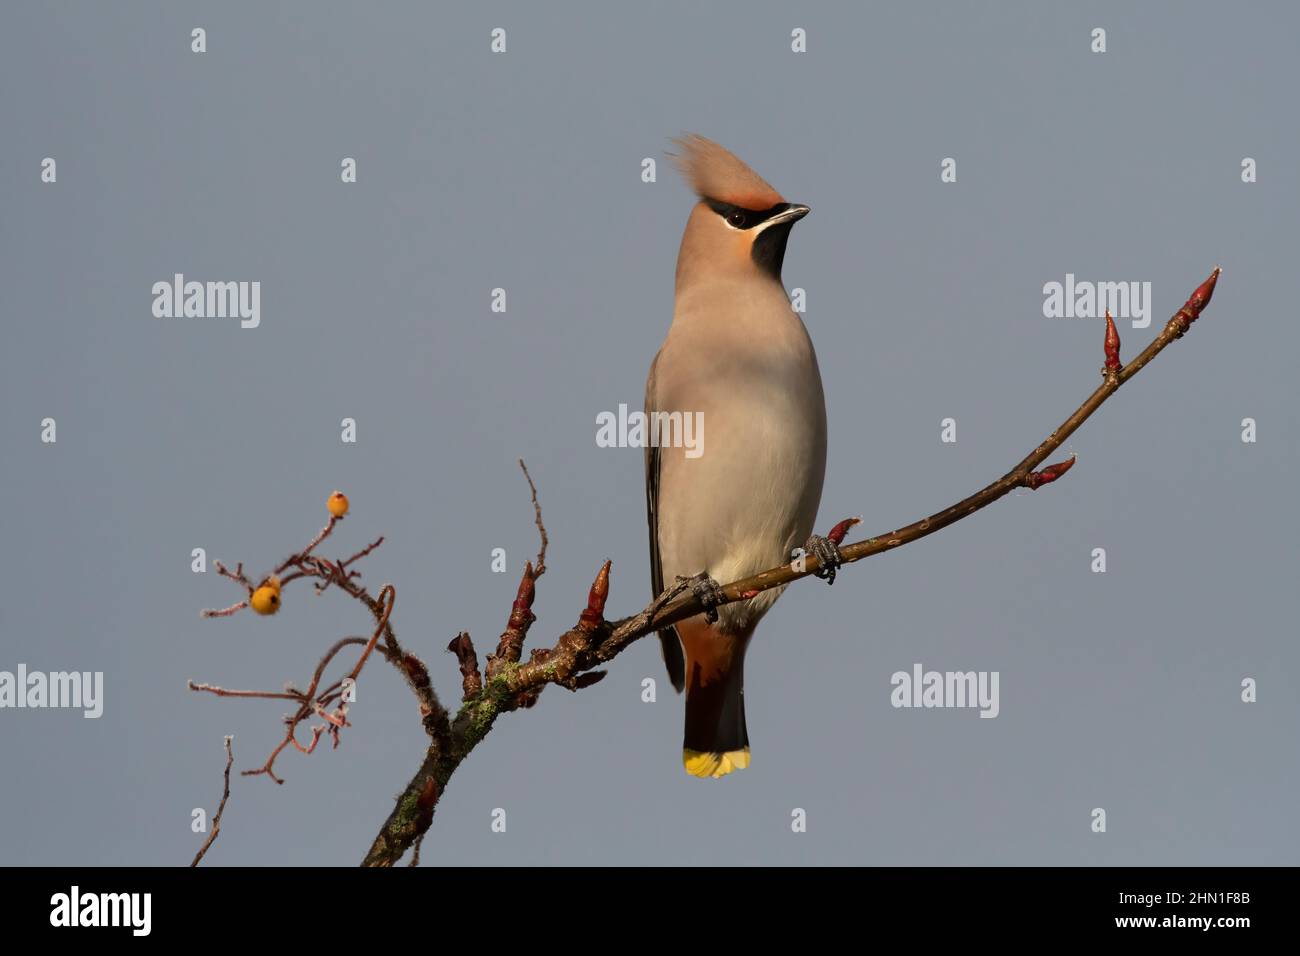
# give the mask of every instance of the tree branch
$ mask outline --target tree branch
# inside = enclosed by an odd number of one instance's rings
[[[591,670],[613,659],[637,639],[705,611],[695,593],[678,583],[637,614],[612,623],[603,618],[610,569],[607,561],[593,584],[588,603],[577,624],[561,636],[552,648],[535,649],[528,663],[517,663],[519,655],[491,670],[478,696],[468,696],[451,724],[451,747],[437,753],[431,747],[363,861],[362,866],[392,866],[430,824],[437,799],[457,767],[483,738],[501,714],[533,702],[548,683],[577,690],[604,677],[604,672]],[[1036,489],[1063,476],[1074,463],[1074,458],[1034,471],[1124,383],[1130,379],[1173,341],[1185,335],[1211,299],[1220,271],[1217,266],[1148,346],[1127,366],[1120,366],[1118,334],[1109,316],[1104,346],[1106,357],[1102,384],[1040,444],[1005,475],[948,508],[893,531],[842,548],[843,563],[853,563],[923,538],[990,505],[1017,487]],[[821,566],[817,558],[811,555],[723,586],[724,603],[750,599],[762,592],[814,574]],[[510,621],[523,605],[531,624],[532,580],[526,567]],[[832,534],[841,538],[858,519],[838,523]]]
[[[392,585],[385,585],[378,601],[354,580],[360,573],[348,567],[381,545],[382,538],[346,560],[331,562],[313,554],[341,519],[333,516],[306,548],[282,562],[274,574],[286,572],[281,585],[301,577],[315,577],[318,592],[333,585],[366,605],[377,622],[371,639],[347,638],[335,644],[318,666],[308,692],[231,691],[191,682],[190,688],[223,696],[292,699],[300,704],[299,713],[287,719],[289,733],[259,773],[270,774],[275,757],[290,743],[308,754],[324,730],[336,735],[346,723],[346,709],[324,710],[341,695],[341,680],[314,697],[325,666],[344,645],[366,643],[365,651],[349,676],[356,678],[370,653],[376,650],[403,673],[416,696],[429,743],[419,769],[401,793],[363,860],[363,866],[392,866],[414,846],[412,864],[418,862],[418,847],[431,823],[439,799],[453,773],[493,727],[500,714],[532,706],[549,683],[577,691],[602,679],[606,672],[597,669],[642,637],[705,611],[687,582],[677,582],[637,614],[610,623],[603,617],[609,591],[610,561],[601,566],[577,622],[550,647],[538,647],[522,662],[523,647],[532,622],[537,579],[544,573],[548,539],[535,486],[522,459],[520,464],[529,485],[541,545],[536,561],[526,562],[506,626],[482,674],[472,639],[462,631],[446,648],[456,655],[462,678],[462,704],[452,719],[434,694],[426,664],[400,647],[389,620],[394,602]],[[1051,434],[1006,474],[950,507],[905,526],[840,548],[845,565],[916,541],[981,510],[1017,488],[1037,489],[1066,475],[1076,459],[1038,467],[1110,397],[1176,339],[1186,334],[1210,301],[1221,270],[1216,268],[1154,339],[1128,366],[1121,364],[1119,335],[1108,313],[1101,385]],[[722,586],[722,603],[741,601],[816,573],[822,566],[814,555],[800,555],[796,560]],[[314,730],[311,746],[303,747],[294,737],[295,724],[314,713],[328,722]],[[218,563],[217,570],[251,594],[256,589],[239,564],[233,574]],[[828,537],[838,545],[860,518],[839,521]],[[204,616],[231,616],[248,605],[247,600]]]

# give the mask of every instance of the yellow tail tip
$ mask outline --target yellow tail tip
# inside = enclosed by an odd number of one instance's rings
[[[748,768],[750,763],[750,750],[748,746],[740,750],[725,752],[704,752],[688,749],[683,749],[683,764],[687,773],[693,776],[703,778],[719,778],[735,770]]]

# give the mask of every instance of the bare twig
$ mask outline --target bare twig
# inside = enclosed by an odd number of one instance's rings
[[[254,589],[254,585],[244,574],[242,562],[238,563],[235,570],[233,572],[227,568],[219,561],[214,561],[214,566],[219,575],[229,578],[244,587],[250,594]]]
[[[303,754],[312,754],[322,734],[328,731],[332,735],[335,748],[339,742],[339,731],[347,725],[347,700],[341,700],[333,713],[326,711],[325,706],[341,696],[330,692],[323,693],[318,699],[316,695],[323,672],[335,655],[346,646],[357,643],[365,643],[365,649],[348,677],[355,681],[386,625],[395,600],[395,592],[391,585],[385,585],[380,597],[387,597],[386,608],[371,638],[366,642],[353,637],[342,639],[329,649],[316,668],[307,691],[298,694],[299,708],[295,713],[286,717],[286,735],[262,767],[241,772],[246,776],[265,774],[278,784],[285,782],[274,773],[274,761],[290,743]],[[313,715],[323,717],[328,723],[311,729],[312,737],[310,744],[305,747],[297,742],[296,730],[299,723]]]
[[[232,697],[274,699],[284,699],[298,701],[302,695],[295,693],[238,690],[225,689],[219,686],[196,682],[191,680],[187,683],[188,689],[193,691],[208,692],[220,697]]]
[[[211,822],[211,831],[191,863],[191,867],[197,867],[219,834],[222,819],[226,805],[230,795],[230,772],[233,764],[232,735],[227,735],[224,739],[224,744],[227,757],[223,776],[224,780],[222,796],[217,810]]]
[[[221,697],[230,697],[291,700],[298,704],[297,710],[285,718],[286,734],[261,767],[240,772],[245,776],[266,775],[279,785],[285,781],[274,772],[275,759],[290,745],[304,754],[313,753],[323,733],[329,732],[337,747],[341,728],[347,727],[347,701],[343,699],[343,681],[336,682],[317,694],[324,670],[340,651],[351,645],[364,645],[364,650],[345,680],[355,681],[384,631],[395,601],[395,590],[387,584],[379,596],[386,599],[382,616],[370,638],[350,637],[341,639],[328,649],[316,667],[307,690],[302,692],[288,686],[284,692],[232,690],[209,684],[188,681],[188,689],[209,693]],[[327,723],[311,729],[311,742],[306,745],[300,744],[295,736],[298,724],[314,716],[322,718]],[[337,702],[337,706],[331,711],[326,708]]]
[[[308,557],[332,532],[339,522],[343,520],[342,516],[331,515],[326,524],[301,552],[286,559],[274,572],[278,574],[292,565],[300,563],[302,559]]]
[[[540,538],[540,548],[534,566],[533,578],[535,579],[543,575],[546,570],[545,560],[548,543],[548,535],[544,525],[536,487],[522,457],[517,461],[529,485],[535,516],[535,524],[538,530]]]
[[[249,602],[245,600],[236,603],[225,608],[217,609],[204,609],[200,611],[200,616],[205,618],[222,617],[227,617],[249,606]]]

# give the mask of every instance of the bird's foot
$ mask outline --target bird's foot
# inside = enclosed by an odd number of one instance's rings
[[[816,577],[826,580],[829,585],[833,585],[838,569],[843,563],[843,558],[837,544],[829,538],[813,534],[803,546],[805,553],[817,557],[819,564],[819,568],[813,572]]]
[[[710,623],[716,623],[718,619],[717,607],[727,602],[725,593],[721,585],[706,572],[702,572],[689,578],[679,576],[677,580],[681,583],[686,583],[703,607],[706,619]]]

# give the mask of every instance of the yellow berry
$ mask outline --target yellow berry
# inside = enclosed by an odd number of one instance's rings
[[[342,492],[337,490],[332,493],[327,502],[327,506],[331,515],[335,517],[341,517],[347,514],[349,507],[349,500]]]
[[[268,584],[264,584],[255,590],[251,599],[251,605],[254,611],[262,615],[268,615],[276,613],[280,607],[280,592],[277,581],[274,587]]]

